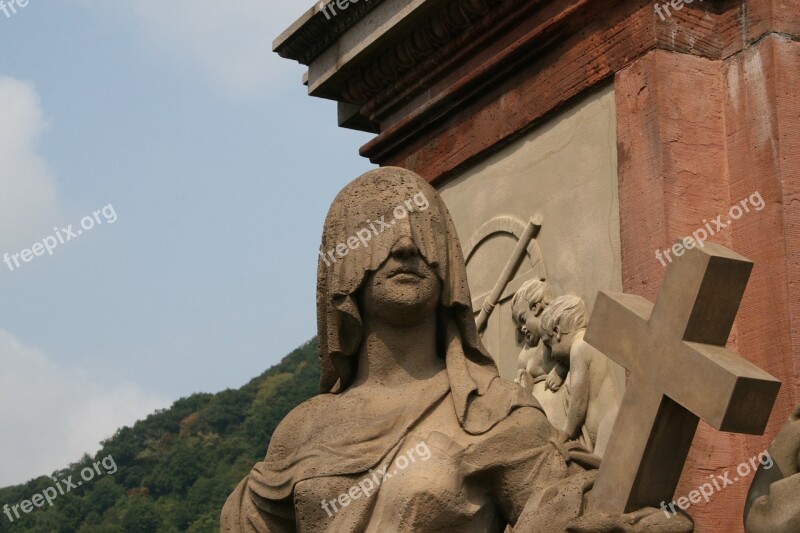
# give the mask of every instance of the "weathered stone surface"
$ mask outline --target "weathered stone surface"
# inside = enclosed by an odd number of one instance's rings
[[[763,451],[800,398],[800,356],[797,320],[800,236],[800,214],[792,199],[798,196],[800,128],[797,118],[800,101],[794,88],[800,81],[800,44],[782,36],[772,35],[723,62],[660,51],[649,54],[617,74],[615,83],[617,100],[620,206],[621,227],[623,283],[624,291],[653,299],[659,289],[663,268],[652,254],[692,232],[758,190],[766,205],[760,212],[748,214],[709,238],[757,260],[728,345],[788,385],[782,388],[764,437],[720,436],[701,422],[677,492],[684,495],[708,480],[708,473],[719,473]],[[699,530],[743,531],[740,516],[748,483],[736,483],[707,505],[692,509]]]
[[[769,455],[774,463],[762,466],[756,475],[750,490],[744,516],[746,533],[794,533],[800,530],[800,455],[800,406],[798,406],[769,448]]]
[[[561,439],[565,441],[575,441],[599,457],[604,457],[617,416],[623,391],[617,391],[613,377],[614,365],[609,358],[584,340],[587,317],[585,304],[580,297],[568,294],[556,298],[545,308],[539,324],[543,343],[551,351],[553,359],[565,366],[568,370],[564,383],[565,421],[559,428]],[[559,376],[549,375],[548,383],[557,384]],[[618,513],[627,511],[619,508]]]
[[[661,21],[651,1],[621,1],[554,0],[537,2],[482,0],[417,0],[413,2],[386,1],[381,3],[362,2],[346,10],[347,19],[327,21],[312,9],[274,43],[279,53],[309,65],[309,89],[311,94],[359,106],[362,118],[344,121],[351,126],[379,132],[379,136],[362,148],[362,154],[381,164],[396,164],[415,170],[431,181],[441,179],[496,150],[588,90],[604,82],[651,50],[662,49],[714,59],[727,59],[769,33],[800,34],[798,13],[800,0],[749,0],[745,2],[690,2]]]
[[[583,503],[599,459],[572,443],[564,444],[533,399],[520,387],[502,379],[478,337],[462,253],[452,220],[439,195],[427,182],[410,171],[389,167],[369,172],[348,185],[336,198],[326,219],[318,268],[317,296],[322,394],[296,407],[281,423],[272,436],[266,458],[239,484],[221,512],[222,532],[456,531],[483,533],[518,524],[517,533],[561,533],[575,521],[592,531],[616,531],[619,523],[629,524],[628,531],[692,531],[691,521],[684,517],[667,518],[657,509],[644,509],[634,514],[588,512]],[[381,232],[370,224],[380,220]]]
[[[411,23],[406,34],[428,33],[421,55],[409,57],[406,63],[381,55],[380,38],[372,52],[348,56],[341,66],[345,76],[330,76],[316,94],[360,104],[363,120],[382,134],[361,151],[380,162],[405,164],[434,182],[469,174],[484,180],[499,180],[482,169],[524,145],[519,140],[551,127],[546,121],[564,116],[558,112],[613,80],[617,102],[623,290],[653,299],[664,269],[652,255],[755,191],[760,191],[767,205],[760,213],[743,217],[725,231],[710,238],[758,261],[727,345],[786,382],[765,437],[721,436],[701,422],[678,492],[684,494],[703,483],[710,473],[719,473],[763,450],[800,398],[800,215],[796,201],[800,194],[800,127],[798,123],[800,68],[799,0],[696,1],[665,21],[658,21],[651,1],[551,1],[515,7],[484,28],[472,31],[467,39],[441,35],[440,43],[431,41],[429,27]],[[736,483],[708,505],[692,509],[700,531],[741,531],[740,515],[747,483]],[[297,32],[310,46],[320,42],[310,24]],[[361,29],[332,28],[334,34],[356,36]],[[387,46],[399,43],[404,30],[393,35]],[[577,263],[596,258],[576,253]],[[547,238],[547,219],[541,239]],[[510,325],[508,313],[501,320]]]
[[[517,386],[501,380],[476,331],[463,256],[449,213],[435,190],[419,176],[400,168],[384,168],[367,173],[347,186],[336,198],[326,220],[319,263],[317,291],[322,394],[294,409],[274,432],[265,461],[258,464],[230,498],[222,514],[223,531],[473,531],[477,533],[496,529],[500,523],[515,523],[529,499],[579,467],[576,461],[582,456],[591,465],[593,457],[580,451],[566,459],[550,441],[557,434],[529,395]],[[399,462],[408,449],[424,451],[411,466]],[[383,466],[390,466],[389,475],[366,483]],[[398,212],[412,200],[413,212]],[[369,224],[380,220],[380,232]]]
[[[800,35],[800,18],[798,14],[800,10],[800,0],[745,0],[744,5],[744,10],[747,15],[748,24],[744,26],[747,42],[752,42],[770,33],[781,33],[787,35]]]
[[[539,279],[532,279],[525,282],[514,295],[511,301],[511,313],[516,335],[516,341],[521,349],[517,359],[517,370],[514,381],[519,384],[539,402],[550,422],[557,428],[563,428],[566,421],[566,402],[564,395],[566,388],[562,386],[569,370],[569,362],[565,363],[554,359],[552,352],[541,340],[541,315],[553,299],[549,284]]]
[[[592,507],[609,512],[620,512],[671,501],[692,442],[700,418],[718,430],[758,435],[764,432],[781,383],[758,367],[724,347],[734,321],[752,266],[748,260],[717,244],[689,248],[667,268],[665,280],[655,304],[634,295],[600,293],[594,315],[586,334],[586,341],[630,370],[630,378],[616,424],[592,496]]]
[[[481,298],[490,292],[516,244],[516,238],[490,223],[503,217],[513,217],[524,223],[533,215],[540,215],[542,225],[534,240],[536,248],[520,267],[502,302],[491,315],[482,339],[489,352],[496,357],[502,376],[512,381],[516,376],[518,349],[509,302],[519,285],[511,290],[513,284],[534,278],[545,279],[556,295],[571,293],[584,298],[590,315],[598,289],[622,291],[616,172],[617,166],[614,88],[609,85],[558,116],[557,122],[522,136],[483,162],[440,187],[440,193],[447,203],[462,242],[471,243],[484,236],[484,227],[496,232],[482,240],[471,252],[467,264],[469,282],[476,310],[483,304]],[[619,368],[619,380],[624,388],[624,372]]]

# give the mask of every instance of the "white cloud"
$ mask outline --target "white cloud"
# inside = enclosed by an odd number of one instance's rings
[[[171,401],[143,391],[131,384],[118,381],[118,377],[98,374],[57,364],[44,353],[22,343],[7,331],[0,329],[0,441],[0,452],[3,468],[0,472],[0,487],[24,482],[41,475],[47,475],[76,461],[85,453],[93,454],[98,450],[100,441],[112,436],[117,429],[143,418],[157,409],[167,407]]]
[[[58,217],[58,213],[55,182],[45,162],[36,152],[40,135],[47,125],[37,92],[32,85],[9,77],[0,76],[0,192],[0,252],[15,252],[42,238],[42,231],[48,231],[51,225]]]
[[[167,2],[160,0],[80,0],[84,4],[106,16],[125,17],[133,21],[140,32],[144,44],[158,55],[194,65],[206,74],[213,82],[237,96],[249,96],[261,94],[273,83],[299,83],[299,78],[293,75],[292,62],[281,58],[272,52],[271,41],[314,3],[309,1],[307,6],[286,0],[171,0]]]

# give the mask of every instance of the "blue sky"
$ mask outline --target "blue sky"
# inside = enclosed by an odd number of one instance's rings
[[[145,0],[32,0],[9,18],[0,12],[0,227],[0,254],[20,252],[70,224],[79,229],[81,219],[110,204],[116,215],[67,242],[13,270],[0,264],[0,487],[48,473],[93,450],[118,428],[195,391],[214,392],[245,383],[315,334],[314,286],[319,239],[326,210],[341,186],[373,166],[357,154],[370,135],[337,128],[335,103],[309,97],[299,81],[305,68],[271,53],[271,40],[312,4],[263,0],[172,0],[168,3]]]

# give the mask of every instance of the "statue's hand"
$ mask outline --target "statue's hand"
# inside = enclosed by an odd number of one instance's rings
[[[529,501],[514,528],[515,533],[615,533],[691,533],[694,529],[693,522],[688,516],[680,514],[667,516],[662,510],[654,508],[644,508],[628,514],[611,515],[589,511],[585,508],[586,496],[592,489],[597,470],[591,470],[572,475],[554,484],[544,491],[540,498]]]
[[[525,369],[519,369],[515,381],[527,391],[532,394],[534,385],[536,382],[529,372]]]
[[[548,375],[545,385],[546,389],[550,390],[554,392],[558,391],[563,383],[564,379],[553,369]]]
[[[674,515],[670,514],[666,515],[662,510],[650,507],[640,509],[634,512],[620,515],[609,515],[601,513],[588,513],[573,520],[567,524],[566,531],[572,533],[642,533],[646,532],[661,533],[690,533],[694,531],[694,526],[692,521],[688,516],[680,514]]]

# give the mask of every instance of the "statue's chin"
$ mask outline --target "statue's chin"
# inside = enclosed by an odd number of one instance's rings
[[[379,315],[386,322],[396,326],[412,326],[421,323],[435,310],[436,302],[432,302],[411,295],[407,298],[399,297],[383,301]]]
[[[364,291],[363,302],[367,313],[389,324],[396,326],[412,326],[423,322],[436,312],[441,292],[438,280],[434,276],[423,277],[406,274],[399,274],[377,283],[370,281]]]

